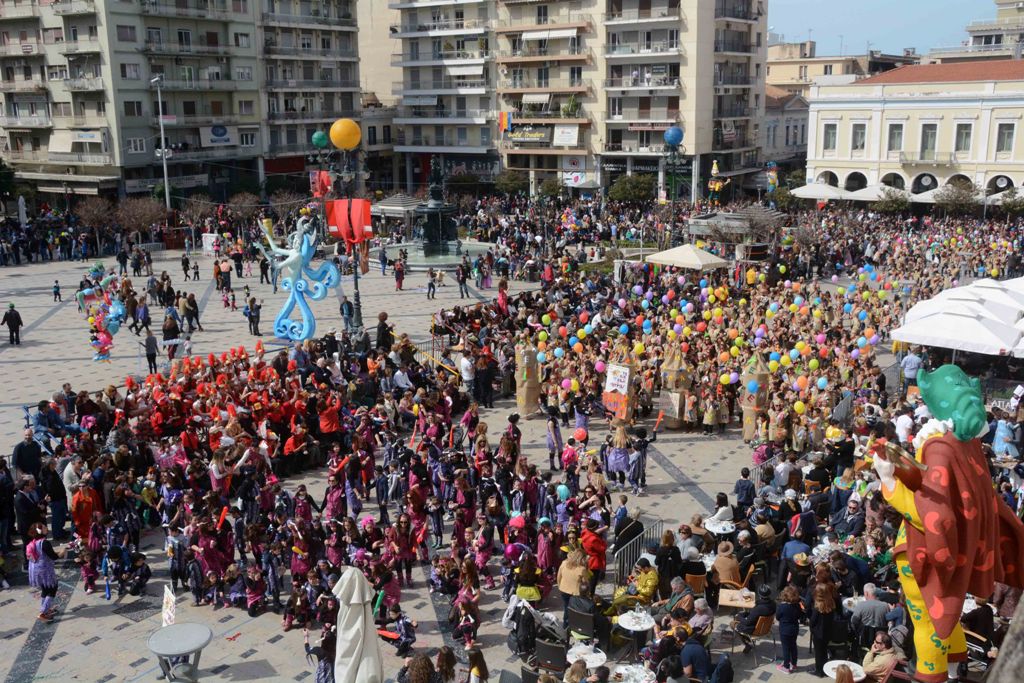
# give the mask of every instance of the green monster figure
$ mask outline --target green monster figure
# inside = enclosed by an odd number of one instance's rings
[[[930,373],[920,371],[917,378],[921,394],[933,417],[914,438],[914,458],[880,439],[870,447],[885,499],[904,516],[893,553],[913,624],[917,663],[916,679],[928,683],[938,683],[957,677],[957,665],[966,659],[966,640],[959,622],[966,593],[988,597],[994,592],[994,581],[1024,588],[1024,525],[995,493],[978,437],[986,431],[986,414],[978,379],[967,376],[958,366],[946,365]]]

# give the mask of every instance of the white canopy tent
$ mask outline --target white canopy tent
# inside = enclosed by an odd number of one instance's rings
[[[1014,307],[1005,305],[985,302],[976,297],[966,296],[949,297],[942,298],[938,297],[919,302],[906,312],[902,321],[906,324],[938,313],[947,312],[986,318],[1005,324],[1017,324],[1024,312]]]
[[[793,190],[791,194],[796,197],[804,199],[825,200],[841,200],[848,199],[848,193],[837,187],[822,183],[811,183]]]
[[[728,261],[708,252],[698,248],[691,244],[687,244],[682,246],[659,252],[646,257],[646,262],[701,271],[713,270],[730,266]]]
[[[883,199],[885,190],[890,187],[883,184],[869,185],[859,190],[847,193],[845,199],[852,201],[878,201]],[[896,188],[890,188],[902,192]]]
[[[990,355],[1008,355],[1017,347],[1022,337],[1022,332],[1011,325],[977,315],[971,315],[964,313],[945,312],[923,317],[907,323],[891,332],[892,339],[908,343]]]
[[[1006,287],[1000,282],[989,278],[985,278],[974,282],[967,286],[944,291],[937,297],[948,298],[953,293],[961,290],[972,296],[980,298],[986,304],[999,304],[1016,308],[1024,311],[1024,292]]]

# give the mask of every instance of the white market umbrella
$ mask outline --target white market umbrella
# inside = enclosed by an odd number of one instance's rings
[[[1007,289],[1017,292],[1024,293],[1024,276],[1003,281],[1000,283]]]
[[[823,183],[813,183],[794,189],[791,193],[793,196],[804,199],[825,200],[843,200],[848,198],[848,193],[837,187]]]
[[[852,192],[847,192],[845,199],[852,201],[869,201],[871,202],[878,201],[884,198],[886,189],[893,189],[904,194],[907,194],[897,188],[891,188],[883,184],[874,184]]]
[[[912,202],[920,203],[935,204],[935,195],[939,190],[941,188],[934,188],[934,189],[915,194],[911,194],[910,198]]]
[[[698,248],[690,243],[647,256],[646,260],[650,263],[702,271],[713,270],[730,266],[728,261],[720,257]]]
[[[1003,283],[990,278],[984,278],[976,281],[964,288],[968,292],[982,298],[986,304],[991,303],[1017,307],[1024,310],[1024,292],[1005,287]]]
[[[352,567],[345,567],[333,591],[339,602],[337,629],[337,641],[334,679],[335,683],[384,683],[383,668],[376,625],[373,616],[373,590],[361,571]]]
[[[905,313],[903,323],[909,323],[939,313],[953,313],[983,317],[1005,324],[1014,324],[1018,322],[1024,312],[1015,307],[992,303],[986,303],[974,297],[967,296],[938,297],[919,302]]]
[[[894,340],[908,343],[990,355],[1006,355],[1016,348],[1021,339],[1022,332],[1012,326],[981,316],[956,313],[937,313],[905,324],[890,333]]]

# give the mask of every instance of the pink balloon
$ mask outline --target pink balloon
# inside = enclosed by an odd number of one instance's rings
[[[821,333],[819,333],[815,338],[817,343],[819,344],[823,344],[826,340],[826,335]]]
[[[571,386],[571,380],[567,378],[562,381],[561,385],[563,389],[569,389]]]
[[[605,371],[605,364],[601,361],[597,361],[595,364],[595,370],[599,373],[601,373]]]

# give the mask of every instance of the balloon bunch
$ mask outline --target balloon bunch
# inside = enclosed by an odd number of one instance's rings
[[[103,270],[101,264],[95,264],[89,272],[90,278],[99,280],[98,284],[78,291],[76,296],[80,310],[86,315],[90,328],[90,344],[94,350],[93,361],[110,361],[110,349],[113,344],[113,336],[117,334],[126,316],[126,310],[122,301],[116,297],[117,284],[120,278],[116,275],[103,276]]]

